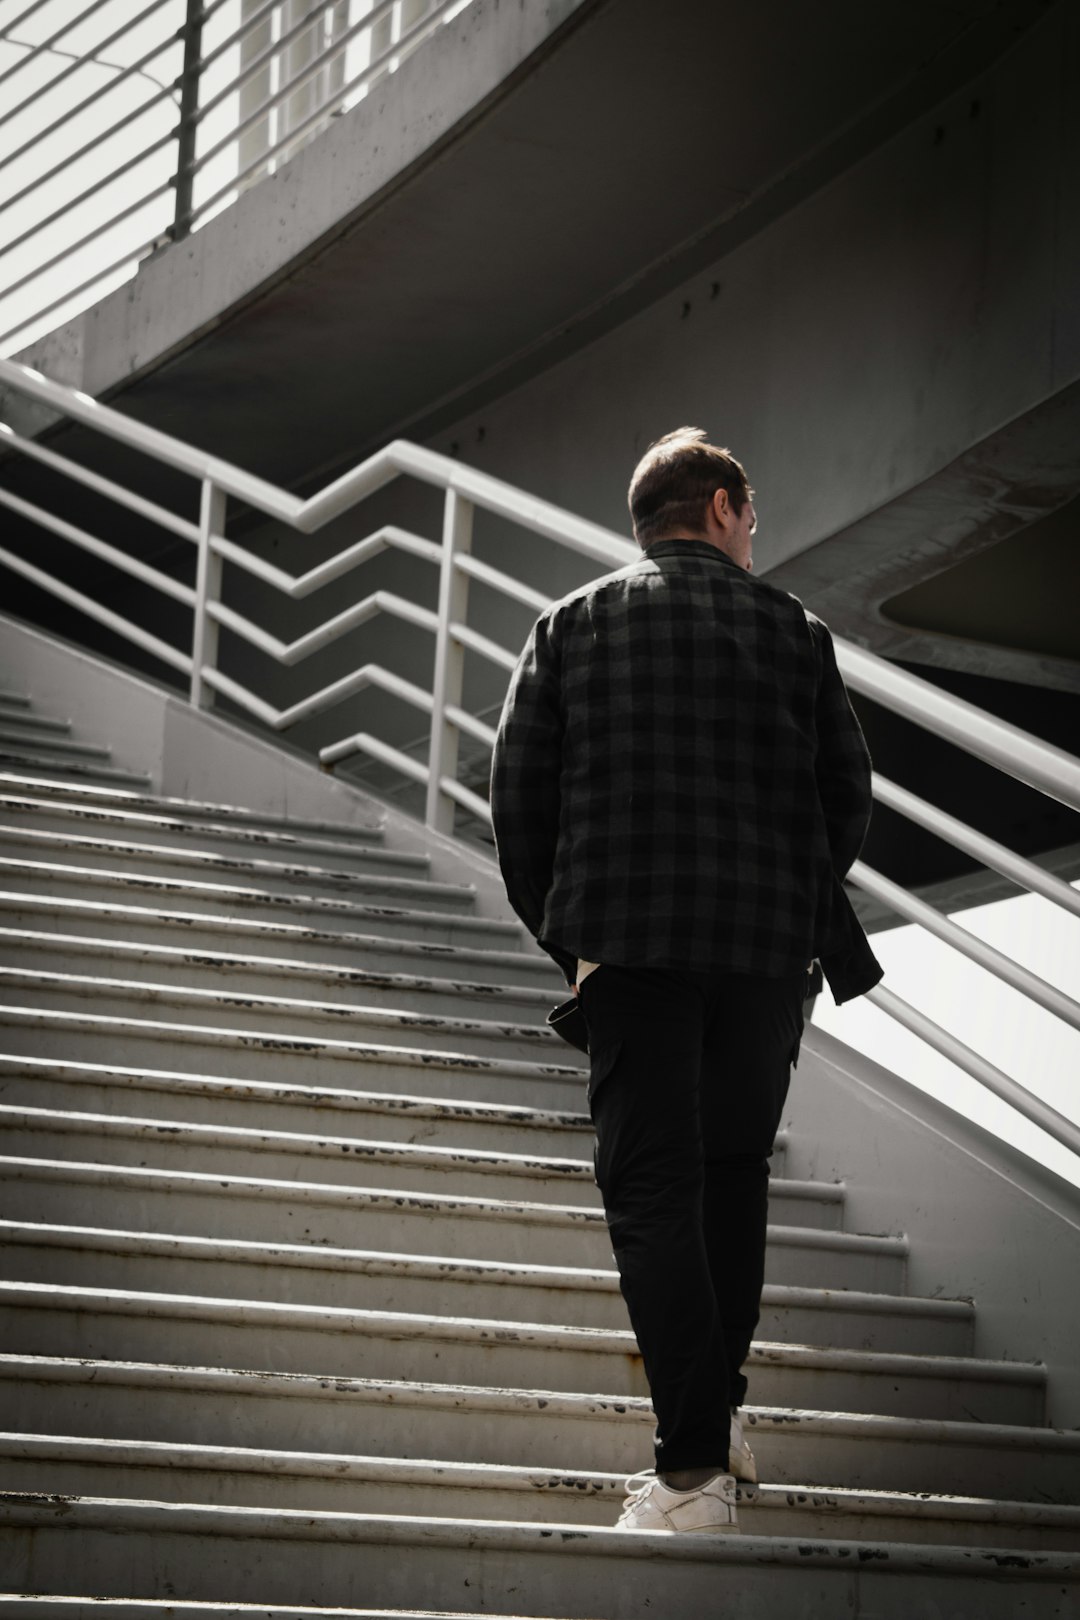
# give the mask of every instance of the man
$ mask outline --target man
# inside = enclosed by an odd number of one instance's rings
[[[829,631],[797,599],[752,576],[753,496],[741,464],[697,429],[683,428],[652,445],[632,476],[628,502],[642,558],[554,603],[533,628],[510,685],[494,754],[491,801],[500,864],[511,905],[578,991],[590,1041],[589,1105],[596,1133],[596,1171],[624,1296],[644,1362],[656,1416],[656,1471],[630,1483],[620,1529],[735,1529],[736,1479],[757,1479],[737,1414],[748,1386],[742,1370],[758,1318],[764,1270],[769,1160],[799,1045],[810,963],[819,958],[837,1002],[867,990],[882,976],[840,883],[862,846],[871,805],[869,756],[835,663]]]

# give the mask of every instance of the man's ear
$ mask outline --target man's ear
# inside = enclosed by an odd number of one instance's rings
[[[730,504],[727,490],[721,486],[714,493],[712,500],[712,509],[717,522],[724,528],[730,520]]]

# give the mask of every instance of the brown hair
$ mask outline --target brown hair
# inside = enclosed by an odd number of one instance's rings
[[[733,512],[738,516],[752,493],[743,467],[727,450],[710,444],[703,429],[683,426],[652,443],[634,471],[627,497],[635,536],[641,548],[681,530],[704,534],[706,506],[718,488],[726,489]]]

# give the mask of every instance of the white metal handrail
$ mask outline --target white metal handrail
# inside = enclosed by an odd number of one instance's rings
[[[903,671],[851,643],[837,643],[837,663],[848,685],[917,725],[1074,809],[1080,809],[1080,762],[1061,749],[1047,743],[920,678]]]
[[[917,796],[875,772],[873,778],[873,792],[876,800],[904,815],[1022,888],[1045,898],[1080,917],[1080,893],[1063,880]]]
[[[938,1052],[1042,1129],[1057,1142],[1080,1155],[1080,1130],[1074,1123],[1027,1090],[984,1058],[880,983],[868,992],[867,999]]]
[[[308,9],[297,18],[286,0],[267,0],[233,28],[229,0],[186,0],[186,21],[180,29],[166,28],[132,63],[101,63],[113,70],[110,80],[68,105],[57,105],[70,78],[164,8],[168,0],[150,0],[45,82],[35,84],[22,99],[8,93],[0,119],[6,135],[0,169],[48,149],[46,171],[20,185],[0,206],[8,215],[0,252],[20,257],[0,296],[0,342],[9,345],[116,276],[166,241],[181,239],[326,126],[329,117],[346,109],[468,4],[470,0],[429,0],[420,14],[403,26],[401,0],[376,0],[362,18],[348,26],[334,0],[307,0]],[[35,44],[15,38],[18,27],[49,1],[39,0],[11,22],[2,36],[27,52],[0,75],[6,89],[27,66],[64,53],[57,43],[107,3],[95,0]],[[119,161],[103,156],[97,172],[72,196],[56,196],[66,171],[143,118],[157,120]],[[156,59],[183,47],[183,69],[170,58],[162,69],[167,81],[132,109],[127,85]],[[150,159],[148,174],[136,188],[101,206],[81,230],[76,221],[86,204]],[[242,57],[223,85],[210,80],[234,50]],[[38,292],[47,276],[53,282],[70,265],[61,294]],[[93,119],[107,102],[105,123],[87,139],[84,115]],[[179,118],[162,133],[165,101],[174,103]],[[68,148],[54,157],[57,140]],[[266,94],[255,87],[270,80]]]
[[[463,734],[490,748],[495,731],[461,704],[466,650],[509,671],[517,656],[468,625],[468,585],[474,578],[509,600],[541,611],[550,598],[471,555],[472,513],[478,507],[570,549],[607,569],[622,567],[640,553],[626,538],[428,449],[397,440],[305,500],[11,361],[0,360],[0,383],[198,480],[201,487],[200,522],[194,526],[0,424],[0,443],[127,505],[144,518],[198,543],[194,590],[1,488],[0,503],[193,608],[192,651],[173,647],[8,550],[0,551],[0,562],[190,677],[191,702],[206,707],[218,692],[276,732],[325,712],[370,686],[385,691],[431,718],[427,763],[362,730],[321,747],[318,758],[328,767],[361,753],[426,787],[428,825],[453,834],[455,806],[490,824],[487,802],[457,779],[458,741]],[[846,642],[836,639],[837,662],[852,688],[1073,808],[1080,808],[1080,761]],[[217,664],[217,630],[225,627],[283,665],[294,664],[382,612],[435,635],[430,691],[371,661],[282,710],[221,671]],[[234,497],[301,533],[314,533],[403,474],[441,489],[445,499],[441,545],[388,523],[296,577],[225,537],[226,502]],[[285,643],[221,601],[224,566],[238,569],[297,601],[388,549],[400,549],[440,568],[437,611],[383,590],[369,593],[293,641]],[[851,879],[902,916],[920,924],[1074,1027],[1080,1027],[1080,1005],[859,861]],[[877,798],[1029,890],[1079,913],[1080,898],[1069,885],[902,788],[876,775],[873,782]],[[1078,1150],[1078,1129],[883,986],[870,999],[1065,1145]]]

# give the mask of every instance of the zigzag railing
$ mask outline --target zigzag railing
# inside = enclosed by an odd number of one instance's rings
[[[274,731],[281,731],[374,685],[430,717],[430,745],[426,764],[366,731],[346,736],[318,750],[325,766],[361,753],[426,786],[426,823],[441,833],[453,835],[456,805],[491,825],[486,800],[457,780],[458,744],[462,733],[490,748],[496,733],[462,706],[464,658],[468,650],[508,673],[518,656],[468,626],[468,586],[472,579],[539,613],[551,598],[471,555],[473,512],[482,508],[611,569],[639,554],[628,539],[446,457],[397,440],[305,501],[11,361],[0,360],[0,383],[200,481],[200,523],[194,524],[0,424],[1,443],[166,528],[197,547],[196,585],[189,587],[0,487],[0,504],[192,609],[191,652],[173,646],[9,550],[0,548],[0,562],[189,677],[191,703],[206,707],[219,692]],[[836,639],[837,662],[850,687],[1071,808],[1080,810],[1080,760],[850,644]],[[218,629],[224,627],[282,665],[294,665],[379,614],[390,614],[434,635],[431,689],[419,686],[379,664],[369,663],[282,710],[221,672],[217,666]],[[401,475],[414,478],[445,492],[441,544],[388,524],[296,578],[225,537],[226,503],[234,497],[301,533],[313,533]],[[399,549],[439,568],[438,609],[432,610],[384,590],[365,595],[291,643],[282,642],[220,600],[226,562],[297,601],[388,549]],[[1073,1027],[1080,1028],[1080,1005],[859,860],[849,879],[899,915],[919,924]],[[895,784],[875,775],[875,797],[1029,891],[1080,916],[1080,895],[1069,884]],[[1080,1154],[1080,1129],[888,989],[879,985],[869,999],[1061,1143]]]

